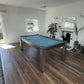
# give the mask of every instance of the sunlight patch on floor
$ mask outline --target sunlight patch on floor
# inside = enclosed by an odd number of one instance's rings
[[[0,44],[0,47],[6,49],[15,48],[15,46],[7,44]]]

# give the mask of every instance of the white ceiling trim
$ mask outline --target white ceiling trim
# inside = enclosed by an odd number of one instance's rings
[[[81,0],[0,0],[0,4],[10,5],[14,6],[23,7],[27,7],[41,9],[45,9],[47,6],[47,8],[59,6],[67,4],[72,3],[79,1],[83,1]]]

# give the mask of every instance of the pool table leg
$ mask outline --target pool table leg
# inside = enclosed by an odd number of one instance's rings
[[[63,47],[63,59],[62,60],[64,61],[66,57],[66,42],[65,45]]]
[[[44,62],[46,62],[45,49],[40,49],[40,69],[43,73],[45,70],[46,63]]]
[[[24,41],[20,40],[20,47],[23,52],[23,42]]]

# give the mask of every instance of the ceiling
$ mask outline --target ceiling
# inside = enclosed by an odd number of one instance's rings
[[[28,7],[32,8],[43,9],[53,7],[59,6],[71,3],[73,3],[81,0],[0,0],[0,4],[9,5],[17,6],[24,7]]]

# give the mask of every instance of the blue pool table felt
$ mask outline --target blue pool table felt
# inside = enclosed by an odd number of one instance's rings
[[[63,41],[55,39],[53,39],[49,37],[48,38],[44,36],[40,35],[31,35],[27,36],[22,36],[28,40],[37,44],[44,47],[56,44],[62,42],[63,42]]]

